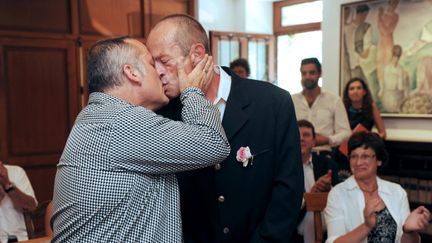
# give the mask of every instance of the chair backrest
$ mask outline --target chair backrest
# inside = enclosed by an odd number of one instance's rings
[[[319,243],[323,242],[323,229],[322,225],[321,212],[325,209],[327,202],[328,193],[327,192],[323,193],[320,192],[316,193],[305,193],[304,196],[305,201],[306,211],[310,211],[314,213],[314,221],[315,239],[315,243]]]
[[[52,214],[52,204],[51,200],[47,200],[39,203],[36,209],[32,211],[24,211],[23,213],[27,231],[28,237],[30,239],[45,236],[52,236],[52,230],[49,222]],[[36,224],[40,227],[35,227]]]

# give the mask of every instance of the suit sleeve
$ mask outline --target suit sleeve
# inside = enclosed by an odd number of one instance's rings
[[[297,226],[297,220],[299,215],[304,189],[304,178],[302,166],[299,138],[299,132],[293,104],[290,96],[288,93],[284,98],[276,112],[275,146],[275,162],[276,166],[271,197],[269,204],[264,217],[262,221],[255,231],[250,242],[288,242]]]

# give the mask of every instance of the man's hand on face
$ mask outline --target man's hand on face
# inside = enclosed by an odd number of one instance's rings
[[[187,75],[184,69],[185,58],[180,56],[177,60],[177,69],[178,73],[179,81],[180,92],[182,92],[188,87],[196,87],[200,89],[205,92],[209,86],[214,75],[213,68],[214,63],[212,57],[206,54],[204,57],[192,71],[192,72]]]

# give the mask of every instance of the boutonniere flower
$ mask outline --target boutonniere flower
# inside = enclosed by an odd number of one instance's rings
[[[237,152],[236,157],[237,161],[243,163],[243,167],[246,167],[248,164],[250,160],[251,162],[251,166],[253,162],[253,156],[250,151],[250,149],[247,145],[247,147],[240,147],[238,151]]]

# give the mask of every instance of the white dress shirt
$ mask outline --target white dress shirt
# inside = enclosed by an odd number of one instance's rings
[[[331,243],[339,237],[351,231],[364,222],[364,217],[363,212],[365,205],[364,196],[353,176],[352,176],[343,182],[337,185],[330,191],[328,198],[327,205],[324,211],[328,231],[328,238],[326,243]],[[402,227],[406,219],[410,213],[409,205],[407,195],[404,189],[398,184],[383,180],[377,177],[378,189],[378,193],[393,218],[397,224],[396,243],[400,242],[402,234],[403,234]],[[363,242],[367,242],[366,238]]]
[[[14,207],[13,203],[8,194],[6,193],[5,197],[0,201],[0,243],[6,243],[7,241],[8,235],[15,235],[19,241],[26,240],[28,239],[25,223],[22,211],[18,210]],[[9,178],[12,184],[25,194],[35,198],[34,192],[30,182],[25,172],[21,167],[13,165],[4,165],[7,170]]]
[[[219,66],[215,66],[214,70],[215,70],[216,73],[220,75],[220,81],[218,89],[217,95],[213,103],[219,110],[221,119],[222,120],[226,106],[226,102],[227,102],[231,87],[231,77]]]
[[[331,147],[338,146],[347,140],[351,134],[351,131],[346,111],[341,99],[335,95],[321,90],[320,94],[319,94],[310,108],[309,105],[302,92],[293,95],[292,98],[295,108],[297,120],[304,119],[309,121],[314,125],[316,133],[329,137],[329,144],[315,147],[312,151],[331,151]]]

